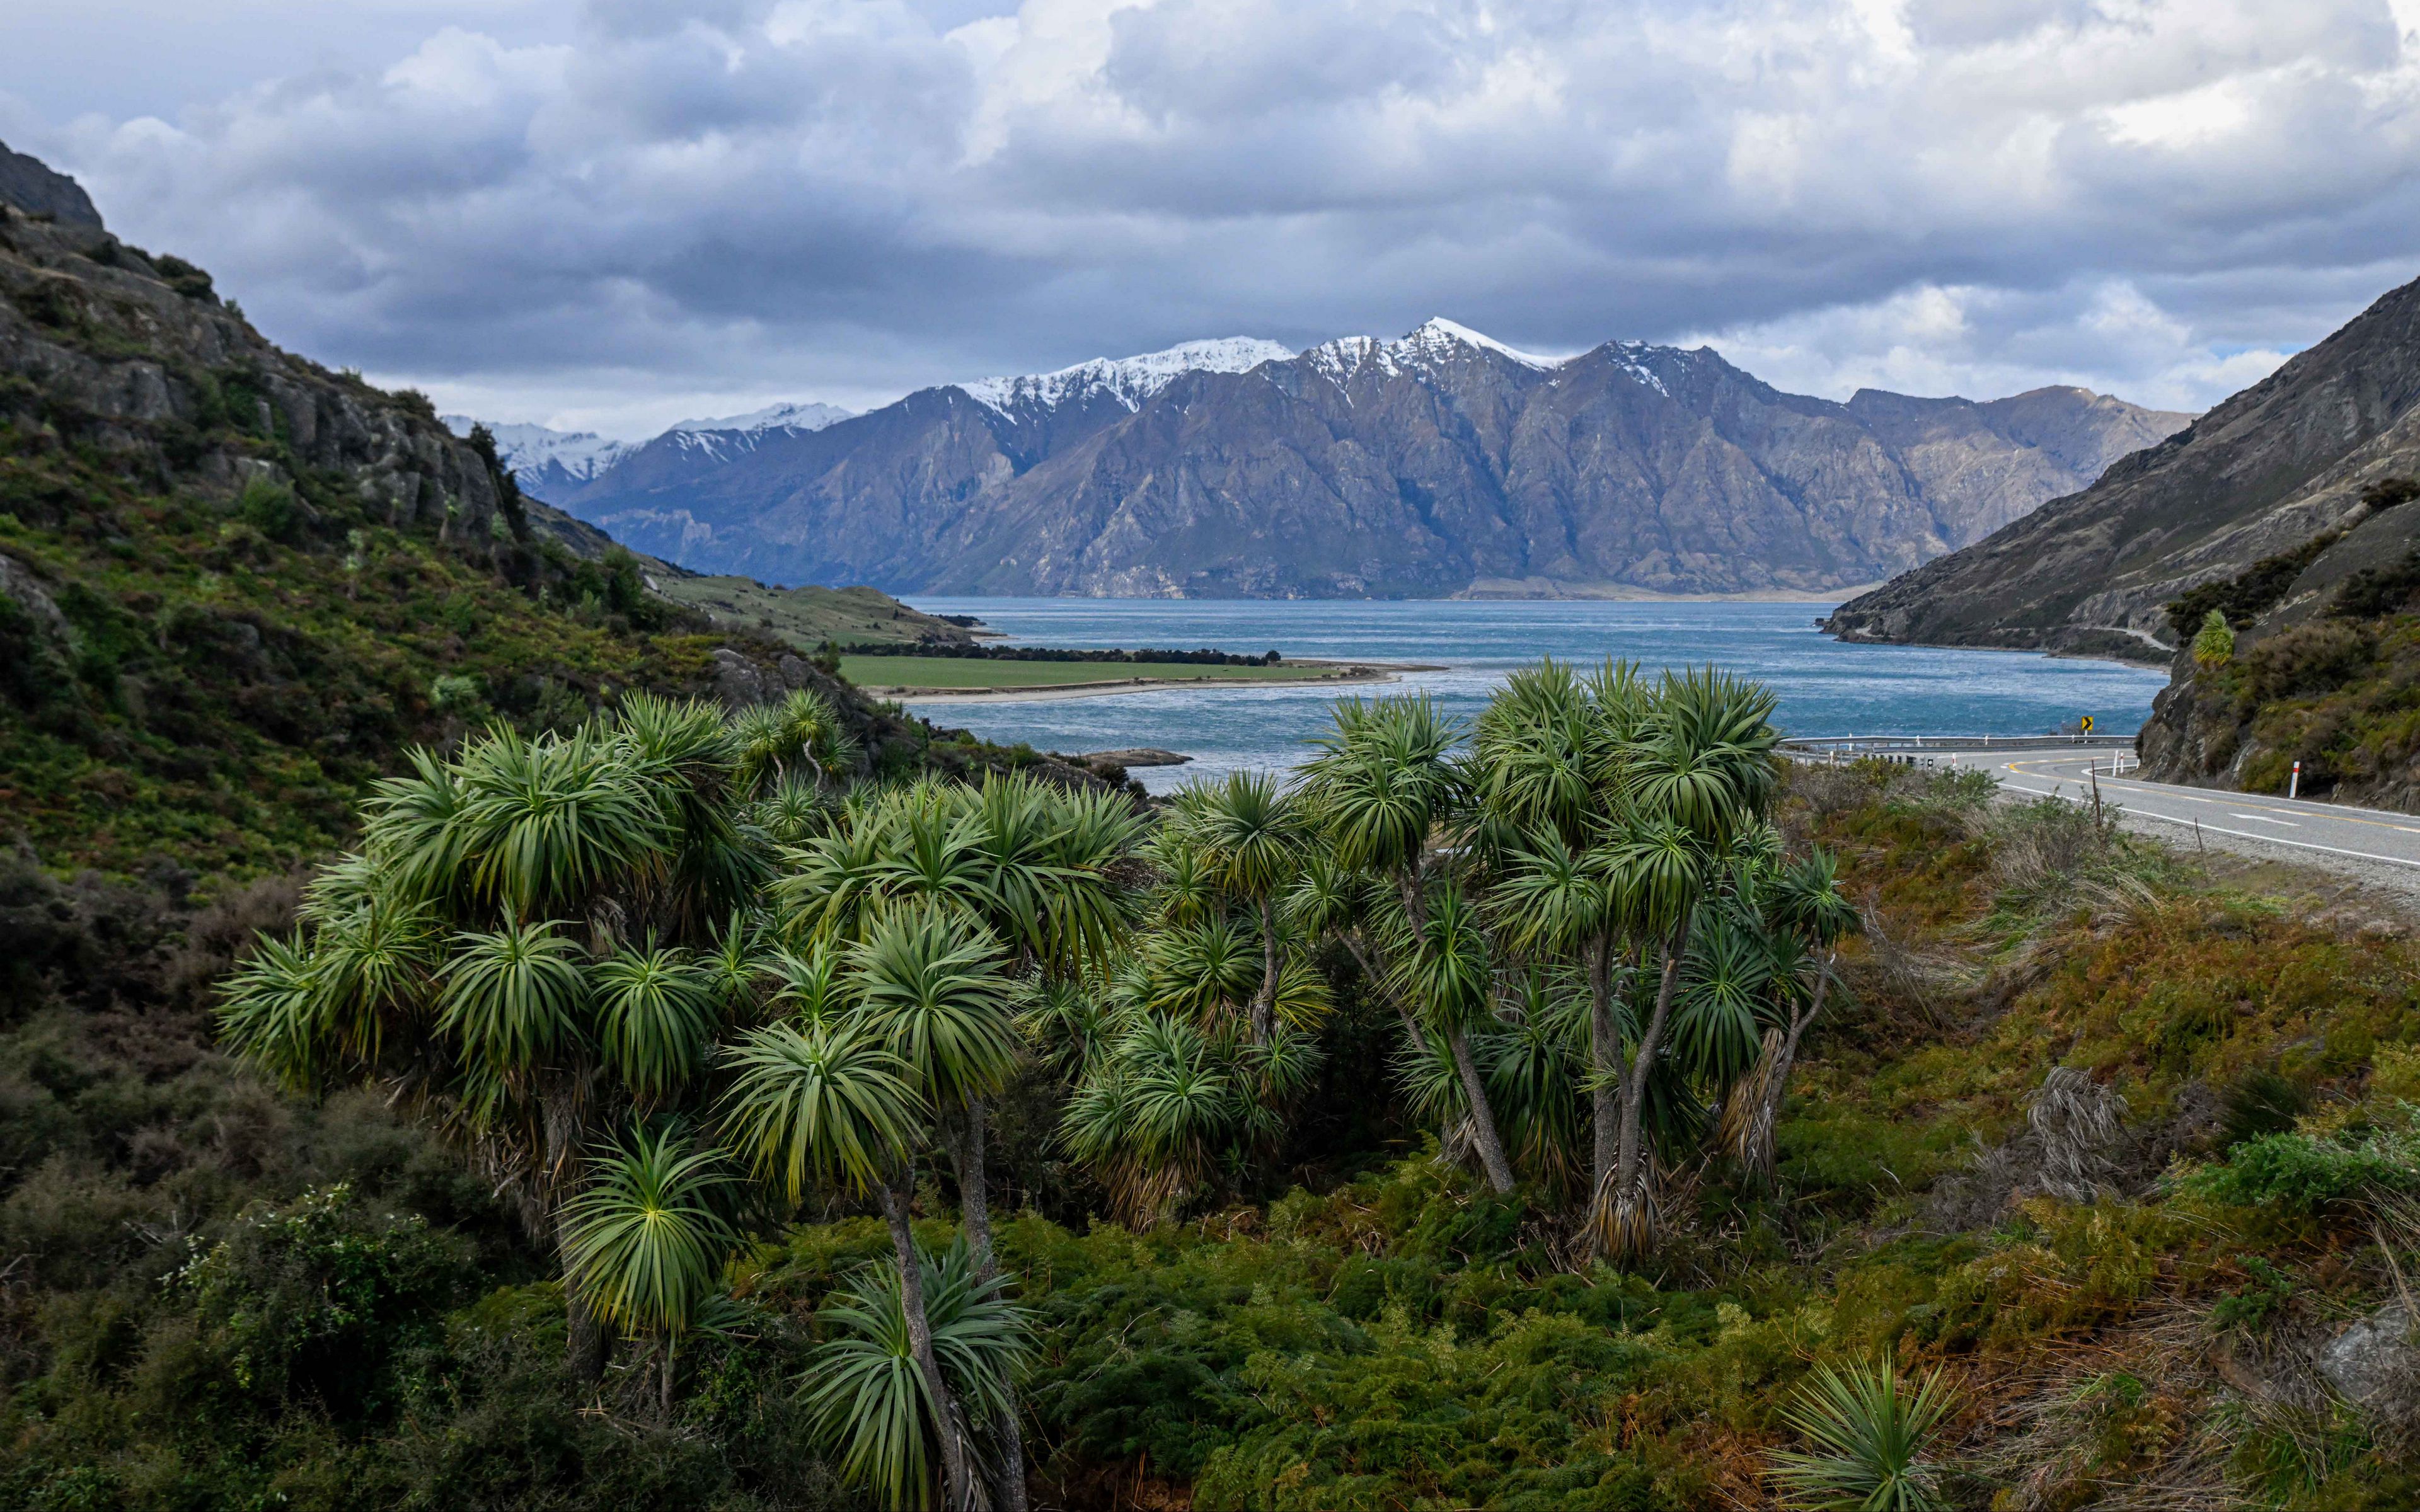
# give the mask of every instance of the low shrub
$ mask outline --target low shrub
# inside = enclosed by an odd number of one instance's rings
[[[2299,1133],[2271,1134],[2236,1146],[2225,1164],[2204,1168],[2188,1179],[2188,1189],[2227,1205],[2246,1207],[2273,1204],[2292,1213],[2311,1215],[2332,1205],[2358,1200],[2377,1193],[2409,1191],[2420,1186],[2420,1135],[2376,1129],[2357,1139],[2323,1137]]]

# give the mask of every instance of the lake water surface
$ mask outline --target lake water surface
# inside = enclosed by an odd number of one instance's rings
[[[997,741],[1070,752],[1153,745],[1194,756],[1189,765],[1135,772],[1155,792],[1242,766],[1280,767],[1300,760],[1340,693],[1430,692],[1454,716],[1474,716],[1509,671],[1546,655],[1585,665],[1618,656],[1655,669],[1711,663],[1767,681],[1779,694],[1778,722],[1792,734],[2046,733],[2088,713],[2102,731],[2131,733],[2140,726],[2165,674],[2122,664],[2015,653],[1842,644],[1813,627],[1833,603],[1694,603],[1016,599],[918,597],[914,607],[935,613],[973,614],[1014,642],[1078,647],[1213,648],[1253,655],[1274,648],[1287,658],[1364,659],[1441,665],[1446,671],[1407,674],[1396,685],[1188,687],[1055,702],[914,701],[914,712]]]

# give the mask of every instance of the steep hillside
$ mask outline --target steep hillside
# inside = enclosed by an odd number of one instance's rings
[[[2292,552],[2324,532],[2349,532],[2305,566],[2281,602],[2281,613],[2314,603],[2320,588],[2396,549],[2405,525],[2389,519],[2371,524],[2363,491],[2383,478],[2420,471],[2420,282],[2390,292],[2345,327],[2157,447],[2127,458],[2083,493],[2055,501],[1983,540],[1842,606],[1829,626],[1846,639],[2065,650],[2166,662],[2179,645],[2164,605],[2199,585],[2233,579],[2264,559]]]
[[[44,866],[196,876],[275,870],[329,851],[348,826],[350,802],[412,742],[441,741],[494,717],[532,728],[575,720],[630,687],[751,698],[812,682],[848,701],[875,742],[912,736],[747,624],[731,628],[646,590],[648,575],[673,571],[620,550],[594,528],[523,499],[489,453],[450,435],[419,394],[390,394],[271,347],[187,262],[130,248],[91,219],[48,207],[85,205],[70,181],[14,157],[0,197],[0,843],[25,843]]]
[[[1820,591],[1871,581],[1974,539],[2185,423],[2077,390],[2046,390],[1987,405],[1864,393],[1846,405],[1780,393],[1707,352],[1614,343],[1565,362],[1535,358],[1439,319],[1393,343],[1352,337],[1298,354],[1242,338],[1031,378],[931,390],[807,435],[783,436],[715,466],[633,456],[556,501],[638,547],[702,570],[744,572],[776,581],[867,581],[895,591],[1222,596],[1439,595],[1467,591],[1525,593]]]

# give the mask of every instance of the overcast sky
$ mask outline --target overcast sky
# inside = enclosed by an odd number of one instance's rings
[[[1438,313],[1531,350],[1575,351],[1613,337],[1706,344],[1780,387],[1842,398],[1861,385],[1985,398],[2055,381],[2196,409],[2250,382],[2420,269],[2420,0],[7,0],[0,138],[77,174],[121,236],[205,264],[273,340],[487,417],[644,436],[680,417],[813,398],[863,408],[918,386],[1242,333],[1305,345],[1342,333],[1397,334]]]

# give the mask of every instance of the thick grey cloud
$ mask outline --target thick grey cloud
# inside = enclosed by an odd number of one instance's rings
[[[677,417],[804,396],[862,405],[919,384],[1238,332],[1307,342],[1347,332],[1396,332],[1440,312],[1533,349],[1577,349],[1612,336],[1708,341],[1776,384],[1840,394],[1862,383],[1977,395],[2072,380],[2149,402],[2199,407],[2233,391],[2420,269],[2420,0],[1032,0],[1014,10],[981,0],[378,0],[345,35],[315,6],[256,79],[172,69],[120,29],[123,71],[159,81],[147,106],[120,81],[72,104],[74,65],[31,87],[0,71],[0,132],[74,169],[127,235],[205,261],[274,336],[320,357],[428,387],[451,407],[638,433]],[[307,12],[293,0],[248,0],[221,24],[271,30]],[[45,35],[75,43],[89,3],[46,15]]]

